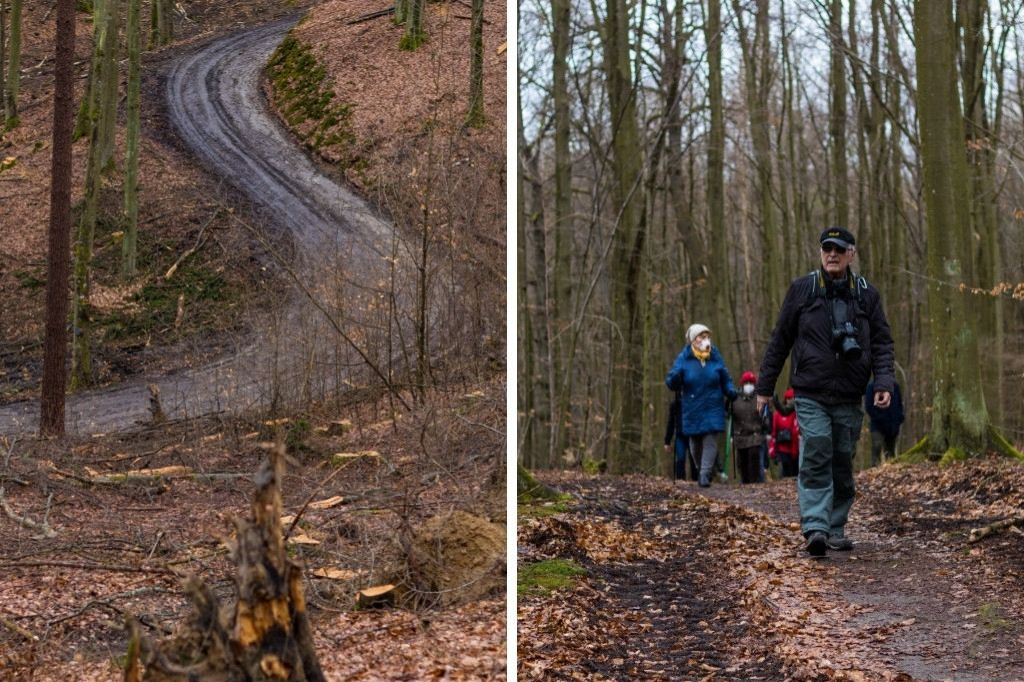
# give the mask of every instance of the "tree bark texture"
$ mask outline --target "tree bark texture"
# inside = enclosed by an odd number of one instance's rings
[[[11,0],[10,27],[8,45],[8,67],[6,81],[4,85],[4,128],[10,130],[18,125],[18,101],[20,81],[21,42],[22,26],[22,0]]]
[[[41,436],[64,436],[67,344],[67,323],[69,303],[71,208],[72,152],[74,75],[73,70],[75,32],[75,0],[56,0],[56,31],[53,136],[51,168],[50,220],[48,236],[46,311],[40,426]]]
[[[932,357],[935,364],[930,444],[933,450],[978,451],[986,441],[987,412],[981,388],[980,362],[976,332],[961,285],[973,280],[970,205],[967,163],[964,147],[965,136],[956,76],[956,42],[952,2],[930,0],[916,0],[914,15],[918,85],[918,114],[924,175],[923,184],[927,221],[928,274],[932,280],[928,288]]]
[[[126,119],[124,209],[126,222],[122,246],[122,273],[125,278],[133,277],[137,271],[137,246],[139,209],[138,200],[138,183],[140,131],[141,39],[140,11],[141,0],[128,0],[126,28],[126,37],[128,56]]]
[[[612,348],[611,420],[612,424],[609,465],[614,474],[635,469],[642,461],[643,423],[643,361],[646,339],[644,333],[644,310],[647,300],[644,272],[646,217],[641,196],[640,138],[637,121],[636,94],[630,59],[630,37],[629,4],[624,0],[607,0],[604,27],[604,53],[612,137],[612,199],[616,215],[610,266],[611,276],[611,322],[615,327]]]
[[[469,104],[467,118],[467,124],[471,127],[482,127],[485,122],[484,102],[483,61],[483,51],[484,0],[473,0],[471,25],[470,44]]]

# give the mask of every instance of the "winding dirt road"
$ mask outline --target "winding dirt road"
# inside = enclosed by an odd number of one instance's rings
[[[348,262],[380,256],[377,245],[390,229],[374,207],[320,171],[271,113],[260,90],[260,75],[270,55],[297,19],[292,18],[223,36],[184,52],[167,67],[166,104],[169,117],[184,142],[212,173],[237,187],[251,199],[264,227],[274,235],[288,234],[296,247],[296,276],[309,280],[319,268],[331,268],[332,258],[343,254]],[[240,341],[238,351],[209,365],[169,375],[137,379],[112,389],[70,395],[67,404],[67,432],[82,435],[122,430],[150,420],[150,383],[159,387],[164,412],[170,420],[223,412],[238,412],[294,397],[280,394],[284,385],[306,396],[342,381],[341,370],[311,373],[317,353],[306,341],[324,337],[325,321],[300,303],[298,292],[284,314],[271,317],[256,336]],[[38,429],[38,401],[0,405],[0,435],[27,436]],[[341,366],[336,350],[328,350]],[[290,374],[297,381],[281,381]]]

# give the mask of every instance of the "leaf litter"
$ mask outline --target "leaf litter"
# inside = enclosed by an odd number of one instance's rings
[[[984,457],[951,466],[888,464],[857,476],[858,496],[847,531],[857,545],[852,553],[829,552],[826,560],[811,560],[804,552],[793,480],[750,486],[714,485],[709,489],[640,476],[616,478],[568,473],[544,475],[544,481],[576,496],[565,512],[540,519],[519,515],[518,551],[521,564],[561,557],[578,561],[589,573],[572,586],[549,594],[521,597],[519,607],[519,673],[525,679],[626,679],[963,680],[1024,679],[1023,612],[1022,535],[1008,529],[968,544],[972,529],[1020,514],[1024,506],[1024,465],[999,457]]]

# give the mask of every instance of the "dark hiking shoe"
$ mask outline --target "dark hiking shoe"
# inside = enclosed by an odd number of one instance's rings
[[[813,557],[823,557],[826,553],[828,542],[828,537],[823,531],[812,531],[807,537],[806,551]]]
[[[710,487],[710,476],[708,475],[701,474],[699,480],[699,487],[705,488]]]
[[[854,545],[850,539],[843,536],[833,536],[828,539],[827,545],[830,550],[837,551],[851,551],[854,547]]]

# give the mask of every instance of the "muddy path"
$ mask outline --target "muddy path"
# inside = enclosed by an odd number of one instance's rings
[[[297,18],[293,17],[215,38],[198,46],[189,46],[164,65],[166,114],[182,142],[216,178],[236,187],[251,203],[246,211],[259,217],[258,236],[272,250],[283,242],[291,246],[286,270],[308,290],[320,272],[333,267],[335,257],[343,253],[347,263],[368,262],[381,254],[376,245],[389,229],[377,210],[348,188],[322,171],[281,125],[269,108],[259,85],[265,63]],[[158,386],[164,415],[173,420],[229,411],[237,412],[291,399],[281,391],[290,383],[303,395],[326,390],[343,380],[341,370],[312,378],[309,370],[318,351],[308,340],[325,338],[326,321],[302,302],[308,297],[299,289],[286,301],[267,302],[267,319],[256,322],[252,336],[236,340],[234,351],[209,364],[161,376],[139,378],[113,388],[70,395],[66,405],[68,434],[86,435],[126,429],[151,421],[149,384]],[[38,426],[38,402],[28,401],[0,406],[0,435],[19,436],[34,433]],[[297,383],[281,380],[289,376],[299,376]]]
[[[970,544],[969,531],[1012,513],[1013,504],[989,507],[976,503],[984,485],[1003,485],[999,496],[1013,500],[1024,466],[1008,474],[999,465],[964,470],[960,478],[940,489],[921,484],[918,470],[873,472],[858,476],[859,495],[847,532],[857,545],[851,553],[829,552],[824,560],[808,558],[799,533],[795,486],[791,480],[751,486],[714,485],[709,489],[645,478],[557,476],[550,480],[575,497],[564,513],[541,519],[520,518],[519,560],[528,563],[556,557],[572,558],[589,570],[586,579],[571,589],[544,599],[526,599],[520,606],[520,673],[531,679],[540,668],[600,674],[612,679],[631,679],[642,672],[654,679],[973,680],[1024,680],[1024,536],[1014,531]],[[571,650],[544,638],[553,613],[568,622],[603,623],[586,634],[601,643],[595,650],[627,652],[607,658],[578,655],[584,645],[572,639]],[[659,656],[672,666],[635,668],[649,659],[650,646],[661,652],[683,651],[681,657]],[[594,538],[603,534],[617,551],[600,551]],[[688,603],[701,605],[689,619],[679,596],[681,589]]]

